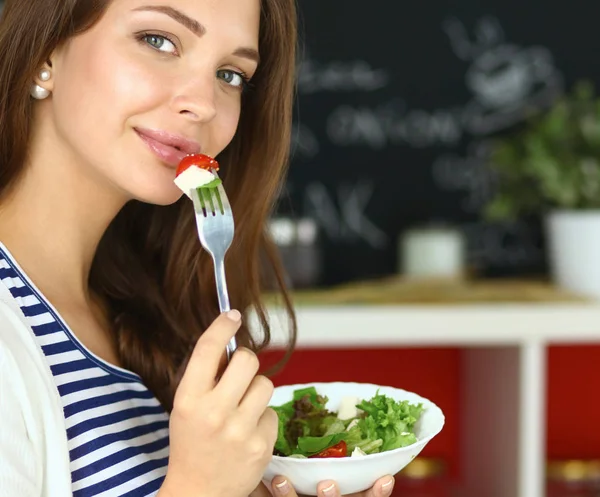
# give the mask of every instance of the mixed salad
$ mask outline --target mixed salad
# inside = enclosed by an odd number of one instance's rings
[[[424,409],[422,404],[411,404],[407,401],[397,401],[378,392],[369,400],[361,400],[356,397],[344,397],[337,412],[328,410],[326,406],[328,398],[318,394],[314,386],[294,391],[292,400],[285,404],[271,407],[277,412],[279,422],[278,435],[273,454],[280,456],[303,458],[355,457],[387,451],[410,445],[418,441],[413,429]]]

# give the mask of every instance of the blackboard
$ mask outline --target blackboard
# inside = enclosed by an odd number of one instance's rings
[[[593,1],[557,2],[512,0],[393,2],[389,0],[301,0],[300,5],[301,56],[298,73],[298,90],[293,139],[293,158],[286,189],[278,207],[278,213],[315,218],[321,230],[325,253],[323,285],[389,274],[397,269],[397,238],[407,228],[428,223],[445,223],[460,227],[468,239],[468,260],[485,276],[521,275],[544,272],[546,265],[542,225],[539,218],[492,224],[484,221],[479,213],[494,191],[493,176],[485,165],[490,139],[522,123],[530,108],[545,108],[582,77],[600,82],[600,37],[597,27],[600,4]]]

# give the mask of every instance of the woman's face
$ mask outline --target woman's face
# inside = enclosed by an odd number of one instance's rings
[[[146,202],[163,205],[175,202],[182,194],[173,182],[176,166],[185,154],[201,152],[211,156],[217,156],[231,141],[238,125],[242,93],[245,83],[256,72],[260,13],[260,0],[113,0],[102,19],[91,29],[74,38],[54,53],[51,59],[52,79],[45,86],[52,91],[51,97],[40,104],[47,107],[39,114],[47,120],[57,141],[52,148],[90,172],[125,196]]]

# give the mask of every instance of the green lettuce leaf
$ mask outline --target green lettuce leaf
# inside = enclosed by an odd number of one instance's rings
[[[328,427],[331,423],[331,419],[336,417],[335,414],[327,410],[325,406],[328,398],[318,395],[314,387],[298,390],[294,392],[294,399],[292,403],[293,413],[286,425],[286,438],[292,447],[296,447],[299,438],[308,436],[315,437],[320,437],[324,435]]]
[[[299,401],[308,396],[308,399],[313,405],[316,409],[325,409],[325,405],[328,401],[327,397],[322,396],[318,394],[315,387],[307,387],[307,388],[295,390],[293,394],[293,401]]]
[[[200,189],[207,189],[214,188],[222,184],[222,180],[220,178],[216,177],[216,178],[209,182],[197,188]]]
[[[343,421],[334,416],[329,416],[324,418],[320,428],[324,431],[324,436],[345,432],[346,430],[346,426]]]
[[[274,447],[277,454],[287,456],[291,455],[293,451],[289,441],[286,436],[287,426],[294,413],[292,402],[272,409],[278,414],[278,436]]]
[[[316,454],[338,443],[344,439],[346,435],[344,432],[320,437],[305,436],[298,439],[298,453],[307,456]]]
[[[372,430],[363,432],[360,426],[360,422],[350,428],[347,432],[346,441],[348,448],[348,453],[350,454],[357,447],[367,454],[379,453],[384,441],[380,438],[376,438],[378,437],[376,430]]]
[[[422,404],[415,405],[407,401],[398,401],[378,393],[369,401],[363,400],[357,407],[366,413],[366,417],[360,420],[358,424],[364,438],[373,441],[379,439],[383,441],[380,450],[385,451],[407,446],[416,442],[417,438],[413,431],[415,425],[424,409]]]

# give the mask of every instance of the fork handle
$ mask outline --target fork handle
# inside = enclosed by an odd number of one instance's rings
[[[225,266],[223,258],[215,258],[214,261],[215,276],[218,300],[219,306],[221,313],[226,312],[230,310],[230,305],[228,292],[225,273]],[[237,341],[234,335],[231,339],[226,349],[228,363],[230,361],[233,354],[237,349]]]

